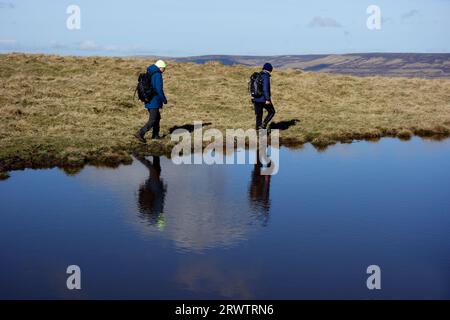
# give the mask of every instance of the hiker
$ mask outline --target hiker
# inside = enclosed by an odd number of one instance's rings
[[[134,135],[141,143],[146,143],[144,136],[147,132],[153,129],[152,134],[152,139],[158,140],[162,138],[159,136],[160,124],[160,109],[162,108],[163,104],[167,104],[167,100],[164,93],[163,86],[163,79],[162,75],[166,68],[166,63],[162,60],[158,60],[156,63],[148,67],[146,76],[150,78],[149,82],[152,88],[146,89],[151,91],[150,97],[147,98],[148,102],[144,103],[149,113],[149,119],[147,123]]]
[[[262,70],[259,74],[261,88],[257,91],[263,91],[255,94],[257,95],[253,97],[252,102],[254,103],[254,107],[256,118],[256,129],[266,129],[269,123],[275,115],[275,110],[271,98],[270,80],[271,74],[273,70],[273,66],[269,63],[265,63]],[[263,112],[264,108],[268,113],[263,122],[262,120]]]
[[[148,169],[149,175],[143,184],[139,187],[138,194],[138,206],[141,217],[147,221],[152,225],[156,226],[159,228],[164,228],[164,206],[166,191],[166,186],[161,177],[161,172],[160,157],[154,156],[152,161],[150,161],[144,157],[137,156],[137,159]]]
[[[253,169],[251,176],[251,182],[249,186],[249,190],[248,194],[251,208],[256,217],[260,218],[264,225],[266,225],[268,221],[268,217],[270,210],[271,204],[270,195],[270,191],[271,175],[264,175],[261,173],[264,167],[268,168],[262,164],[260,157],[260,145],[258,141],[258,146],[256,152],[256,162]]]

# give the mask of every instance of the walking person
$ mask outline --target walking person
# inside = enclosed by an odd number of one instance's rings
[[[163,60],[159,60],[154,64],[147,68],[147,75],[149,78],[149,82],[151,86],[151,97],[149,98],[149,102],[145,102],[145,108],[147,108],[149,115],[149,119],[147,123],[134,135],[141,143],[146,143],[145,135],[148,131],[152,130],[152,139],[158,140],[162,138],[159,136],[160,126],[160,119],[161,121],[160,109],[162,108],[163,104],[167,104],[167,100],[164,93],[163,86],[163,79],[162,75],[165,71],[167,65]]]
[[[272,103],[271,94],[271,87],[270,83],[271,73],[273,70],[273,66],[269,63],[265,63],[262,70],[259,74],[260,79],[256,79],[259,84],[260,88],[255,91],[261,91],[255,95],[252,100],[254,104],[254,108],[256,117],[256,129],[267,129],[269,123],[275,115],[275,109]],[[263,122],[263,114],[264,108],[268,113]]]

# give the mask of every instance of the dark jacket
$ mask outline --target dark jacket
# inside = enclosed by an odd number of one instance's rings
[[[138,201],[139,211],[144,219],[145,219],[153,225],[156,225],[161,218],[163,218],[164,210],[165,197],[167,189],[161,177],[161,172],[160,157],[153,157],[153,162],[150,161],[144,158],[138,158],[139,161],[149,169],[149,178],[139,187],[138,196]]]
[[[263,85],[263,94],[261,97],[257,98],[254,99],[254,102],[260,103],[264,103],[267,101],[271,101],[271,95],[270,80],[271,76],[269,72],[265,71],[262,71]]]
[[[149,73],[153,73],[152,77],[151,78],[152,86],[155,92],[154,96],[150,102],[145,104],[146,109],[157,109],[162,108],[163,104],[167,104],[167,100],[164,93],[163,86],[163,79],[162,74],[159,69],[156,65],[150,65],[147,70]]]

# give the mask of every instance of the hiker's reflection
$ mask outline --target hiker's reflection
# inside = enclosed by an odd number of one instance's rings
[[[271,175],[262,175],[261,173],[264,167],[260,160],[259,154],[259,150],[258,148],[256,158],[257,160],[254,166],[251,177],[251,181],[249,189],[249,198],[252,211],[261,222],[263,225],[267,225],[269,217],[270,207],[271,203],[270,198],[270,189]]]
[[[142,216],[142,218],[149,222],[149,224],[155,226],[161,230],[165,228],[164,211],[164,204],[166,188],[160,176],[161,174],[160,157],[153,157],[153,161],[150,161],[145,158],[137,158],[149,171],[149,178],[139,187],[138,196],[138,201],[139,211]]]

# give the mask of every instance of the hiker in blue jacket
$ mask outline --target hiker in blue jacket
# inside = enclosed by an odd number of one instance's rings
[[[275,109],[272,103],[271,96],[270,82],[271,72],[273,71],[273,67],[269,62],[263,65],[263,69],[261,73],[262,77],[262,81],[263,95],[260,97],[253,99],[254,107],[256,118],[256,129],[266,129],[269,123],[275,115]],[[262,121],[263,113],[264,108],[268,113],[264,121]]]
[[[149,74],[152,74],[151,81],[152,87],[155,93],[150,102],[146,103],[145,106],[149,113],[149,121],[134,135],[138,140],[144,143],[146,142],[144,135],[153,128],[152,135],[152,139],[158,140],[162,138],[159,136],[160,124],[160,109],[162,108],[163,104],[167,104],[167,100],[164,93],[163,86],[163,79],[162,75],[166,68],[166,63],[162,60],[158,60],[155,64],[149,66],[147,70]]]

